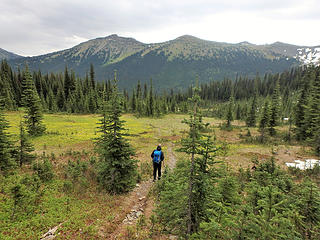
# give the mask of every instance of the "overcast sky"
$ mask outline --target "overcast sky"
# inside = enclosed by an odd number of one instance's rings
[[[255,44],[271,43],[278,41],[299,45],[315,46],[320,44],[320,0],[314,0],[89,0],[0,0],[0,48],[25,56],[38,55],[69,48],[81,42],[94,38],[115,34],[127,37],[132,37],[139,41],[146,43],[167,41],[186,34],[208,40],[233,43],[248,41]]]

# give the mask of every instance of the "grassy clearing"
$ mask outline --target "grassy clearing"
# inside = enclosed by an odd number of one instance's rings
[[[0,176],[0,239],[37,239],[50,228],[63,223],[57,239],[100,239],[99,228],[111,232],[117,227],[114,220],[129,209],[123,209],[119,203],[126,201],[128,195],[110,196],[99,189],[95,181],[95,176],[90,164],[96,157],[93,151],[93,139],[98,136],[97,125],[100,115],[81,115],[45,114],[43,119],[49,134],[31,139],[39,156],[44,154],[49,157],[53,165],[56,176],[53,181],[40,185],[44,193],[37,207],[28,214],[15,220],[11,216],[13,203],[11,189],[21,176],[30,174],[30,166],[24,168],[16,175],[5,178]],[[180,122],[189,116],[183,115],[167,115],[159,119],[143,118],[137,118],[130,114],[126,114],[121,118],[126,121],[125,126],[128,130],[128,139],[136,151],[136,156],[139,161],[139,168],[142,179],[148,179],[152,176],[150,154],[158,143],[162,144],[165,156],[168,156],[168,147],[173,141],[178,148],[178,142],[186,133],[188,126]],[[272,156],[272,144],[266,145],[244,142],[240,136],[246,134],[247,130],[243,122],[234,122],[235,128],[231,131],[221,130],[220,126],[224,121],[204,117],[204,122],[210,123],[211,135],[215,135],[219,146],[226,146],[226,151],[219,158],[233,168],[252,166],[252,159],[262,160]],[[281,167],[287,162],[300,158],[313,157],[306,147],[283,143],[276,146],[276,158]],[[70,161],[76,162],[78,160],[88,163],[88,170],[78,178],[67,178],[65,174],[66,164]],[[11,126],[9,130],[13,139],[17,139],[19,122],[23,117],[23,112],[7,112],[6,117]],[[258,135],[257,128],[250,129],[252,135]],[[177,157],[186,156],[178,152]],[[287,128],[281,128],[284,133]],[[69,186],[68,191],[64,190]]]

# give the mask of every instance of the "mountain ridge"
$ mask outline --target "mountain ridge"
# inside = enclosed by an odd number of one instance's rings
[[[261,75],[268,72],[273,73],[283,71],[307,62],[317,63],[320,57],[320,47],[299,46],[278,42],[272,44],[256,45],[248,42],[234,43],[228,43],[205,40],[189,35],[183,35],[172,40],[158,43],[142,43],[133,38],[119,36],[113,34],[108,36],[92,39],[81,43],[71,48],[43,55],[13,59],[8,62],[15,68],[23,68],[26,62],[32,70],[40,70],[44,73],[62,72],[66,65],[82,77],[87,74],[90,64],[94,64],[97,80],[101,81],[112,78],[114,70],[118,70],[120,79],[119,83],[120,87],[131,89],[138,81],[145,82],[152,78],[156,87],[165,88],[184,88],[198,76],[202,82],[206,82],[213,79],[234,78],[238,75],[254,76],[258,71]]]
[[[8,59],[7,60],[18,58],[22,57],[24,56],[21,56],[12,52],[10,52],[4,49],[0,48],[0,60]]]

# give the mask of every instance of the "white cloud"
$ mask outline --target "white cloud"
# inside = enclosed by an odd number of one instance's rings
[[[317,29],[320,23],[320,4],[318,0],[235,0],[164,0],[160,1],[136,0],[93,0],[89,1],[81,0],[35,0],[31,1],[17,0],[1,0],[0,5],[1,12],[0,19],[0,47],[13,52],[24,55],[36,55],[71,47],[85,40],[115,33],[124,36],[133,37],[142,42],[159,42],[169,40],[184,34],[189,34],[205,39],[215,41],[233,42],[248,41],[258,44],[279,41],[304,45],[320,45],[320,33]]]

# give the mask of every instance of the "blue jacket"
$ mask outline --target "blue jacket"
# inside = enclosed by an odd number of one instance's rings
[[[163,161],[164,160],[164,156],[163,151],[162,152],[161,149],[162,148],[158,146],[156,150],[158,151],[161,151],[161,155],[160,156],[160,161]],[[155,150],[154,150],[151,155],[152,160],[154,157],[154,152]]]

